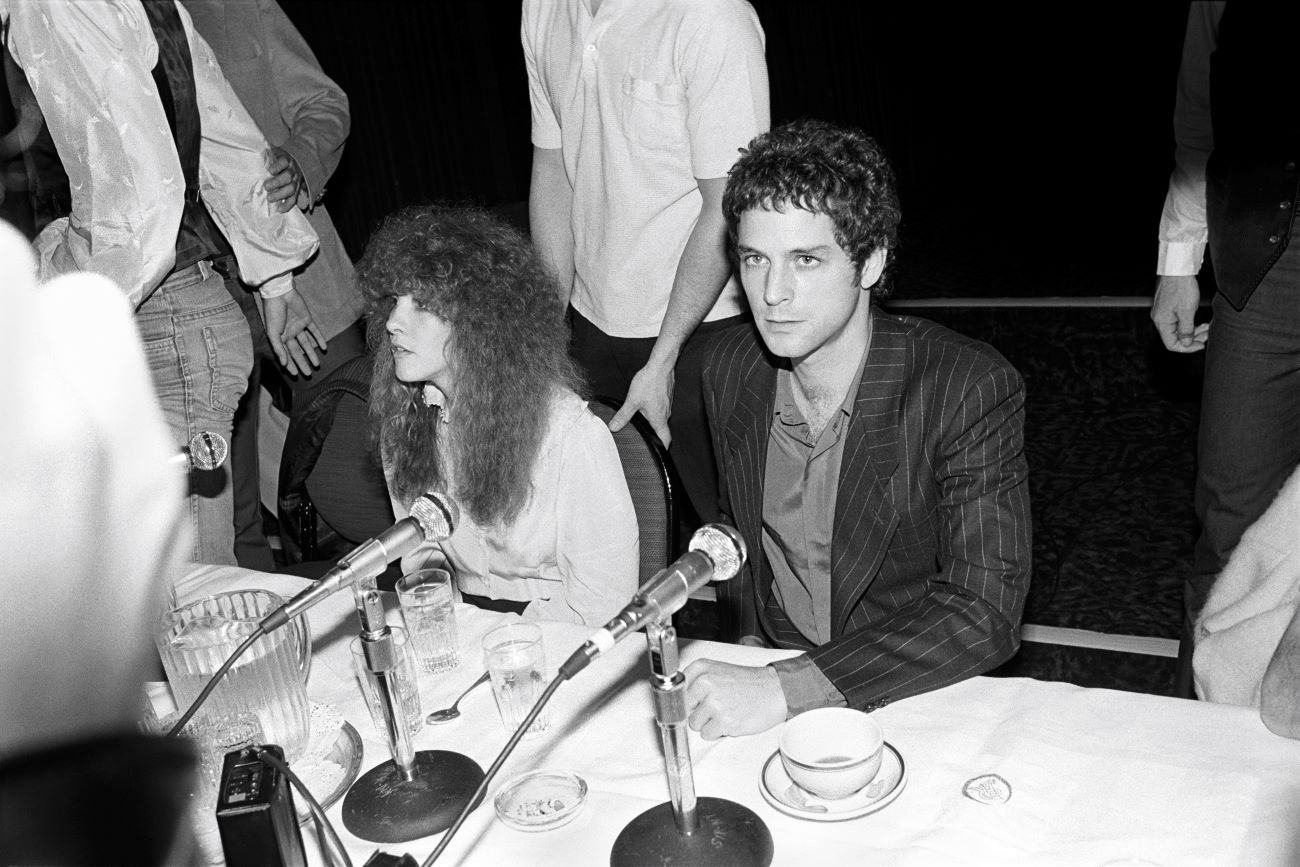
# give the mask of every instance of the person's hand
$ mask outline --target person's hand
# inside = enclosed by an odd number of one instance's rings
[[[672,364],[660,364],[652,360],[633,377],[625,399],[619,411],[609,422],[609,429],[614,432],[621,430],[638,410],[643,414],[666,448],[671,444],[671,438],[668,423],[671,412],[675,373]]]
[[[326,340],[305,302],[295,289],[285,294],[263,301],[264,318],[267,334],[273,350],[280,364],[291,374],[308,377],[320,363],[317,351],[327,349]]]
[[[1180,353],[1193,353],[1203,350],[1208,339],[1209,323],[1195,324],[1194,320],[1200,301],[1200,292],[1196,276],[1160,276],[1157,281],[1150,316],[1167,350]]]
[[[769,666],[742,666],[705,659],[693,662],[684,670],[689,726],[708,741],[727,736],[755,734],[766,730],[787,719],[787,705],[777,672]]]
[[[300,168],[295,160],[282,148],[273,146],[269,150],[267,164],[269,176],[263,185],[269,200],[281,213],[287,212],[296,205],[300,192],[305,189],[305,182]]]

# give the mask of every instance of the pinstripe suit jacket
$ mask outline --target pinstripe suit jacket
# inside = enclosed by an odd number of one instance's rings
[[[872,341],[844,445],[832,530],[831,639],[817,648],[796,629],[772,596],[772,572],[760,546],[766,453],[773,416],[778,364],[787,363],[768,355],[751,325],[724,332],[710,349],[703,372],[706,406],[721,478],[721,509],[748,541],[751,556],[743,574],[748,609],[741,618],[775,646],[807,648],[809,657],[853,707],[871,708],[978,674],[1013,656],[1018,646],[1021,615],[1030,577],[1031,531],[1023,441],[1024,387],[1019,374],[993,348],[926,320],[888,315],[874,308]]]

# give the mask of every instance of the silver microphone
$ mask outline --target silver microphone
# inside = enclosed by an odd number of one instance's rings
[[[200,431],[192,437],[187,446],[182,447],[171,459],[177,465],[187,469],[191,468],[204,471],[214,470],[222,466],[228,455],[229,449],[227,441],[221,434],[210,431]]]
[[[451,499],[440,493],[425,493],[411,504],[409,517],[402,519],[376,537],[364,543],[345,556],[316,584],[301,592],[259,623],[264,632],[270,632],[338,590],[382,573],[389,563],[414,550],[425,542],[443,541],[452,534],[459,519],[458,509]]]
[[[711,581],[729,580],[737,574],[747,555],[744,540],[734,528],[723,524],[710,524],[702,527],[693,534],[688,551],[667,568],[659,572],[641,586],[629,604],[571,656],[560,668],[560,672],[567,680],[627,635],[651,622],[667,618],[684,606],[690,594]]]

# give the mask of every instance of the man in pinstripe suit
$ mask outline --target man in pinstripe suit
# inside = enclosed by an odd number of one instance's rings
[[[686,668],[691,726],[707,738],[758,732],[809,708],[839,704],[868,710],[987,671],[1015,654],[1030,569],[1030,520],[1023,441],[1023,383],[1017,372],[992,348],[925,320],[886,314],[873,305],[888,292],[887,271],[900,217],[892,170],[877,145],[861,132],[802,120],[757,137],[730,173],[723,206],[740,277],[757,326],[731,329],[718,339],[705,362],[703,388],[721,477],[721,508],[750,543],[743,620],[754,641],[808,652],[758,669],[700,660]]]

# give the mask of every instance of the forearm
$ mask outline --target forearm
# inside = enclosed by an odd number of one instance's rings
[[[530,182],[529,205],[530,233],[534,247],[557,279],[562,300],[567,303],[572,291],[575,275],[572,219],[573,189],[565,173],[560,150],[534,148]]]
[[[703,202],[700,215],[679,261],[664,319],[650,357],[650,364],[674,365],[682,346],[713,307],[730,276],[731,266],[726,250],[726,226],[721,210],[721,191],[725,184],[725,179],[700,180]]]
[[[938,589],[916,602],[809,652],[808,657],[854,708],[868,709],[932,690],[981,674],[1012,658],[1019,645],[1018,631],[1001,612],[984,600],[947,589]]]
[[[1178,82],[1173,122],[1176,145],[1175,157],[1176,167],[1171,176],[1158,230],[1159,247],[1156,272],[1161,275],[1182,276],[1197,274],[1202,263],[1207,236],[1205,168],[1214,146],[1210,102],[1210,56],[1216,47],[1218,19],[1222,12],[1222,3],[1199,3],[1192,6],[1189,15]]]

